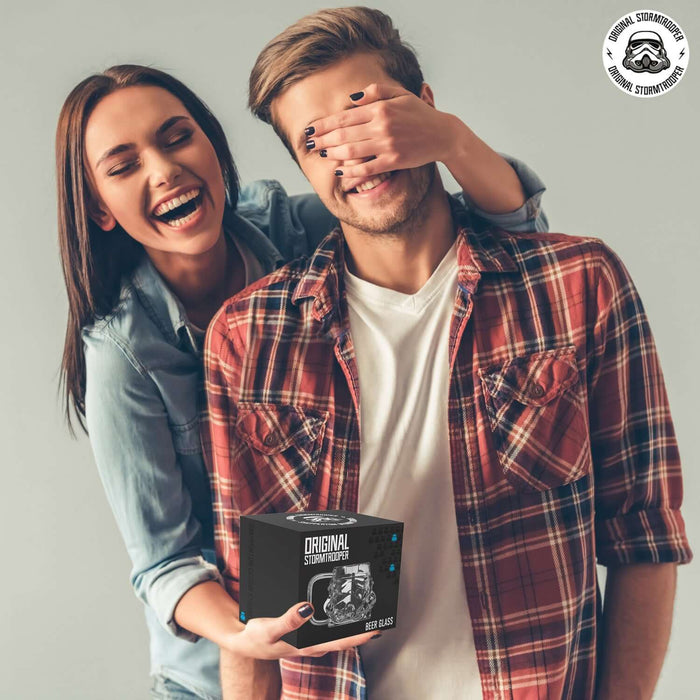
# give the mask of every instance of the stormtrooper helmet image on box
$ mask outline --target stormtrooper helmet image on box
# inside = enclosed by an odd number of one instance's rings
[[[308,589],[308,599],[312,600],[314,585],[320,580],[329,578],[327,598],[322,608],[328,618],[319,620],[314,613],[310,622],[315,625],[325,625],[332,627],[360,621],[369,618],[376,600],[369,562],[352,565],[336,566],[331,573],[321,573],[314,576],[309,580]]]

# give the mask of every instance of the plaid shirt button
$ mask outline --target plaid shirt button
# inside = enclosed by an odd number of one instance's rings
[[[277,435],[271,433],[267,434],[263,440],[263,444],[267,447],[276,447],[279,443],[279,439]]]
[[[535,398],[539,398],[543,396],[545,392],[545,391],[542,385],[538,384],[537,384],[532,387],[531,391],[531,395]]]

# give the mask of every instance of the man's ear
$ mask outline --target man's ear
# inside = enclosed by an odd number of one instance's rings
[[[87,208],[89,217],[104,231],[110,231],[114,229],[117,223],[115,218],[106,206],[101,202],[97,202],[91,197],[90,197]]]
[[[434,96],[431,87],[427,83],[423,82],[421,87],[421,91],[419,95],[420,99],[421,99],[428,104],[433,107],[435,106]]]

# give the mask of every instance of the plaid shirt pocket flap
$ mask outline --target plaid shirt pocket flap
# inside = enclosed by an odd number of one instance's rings
[[[300,406],[260,403],[241,403],[238,407],[238,418],[235,428],[241,447],[237,471],[247,494],[248,507],[244,507],[244,513],[283,512],[302,510],[307,507],[320,456],[328,414]]]
[[[506,478],[517,490],[525,492],[542,491],[566,484],[583,476],[590,471],[591,462],[585,396],[580,382],[574,346],[512,358],[499,365],[479,370],[488,417],[498,458]]]

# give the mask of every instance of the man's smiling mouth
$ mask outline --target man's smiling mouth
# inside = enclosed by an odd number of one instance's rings
[[[345,194],[357,194],[369,191],[375,188],[393,176],[394,171],[382,173],[362,181],[353,187],[345,191]]]
[[[162,222],[174,227],[179,227],[189,222],[200,208],[202,200],[202,192],[200,188],[196,187],[187,192],[160,204],[153,211],[153,216]]]

